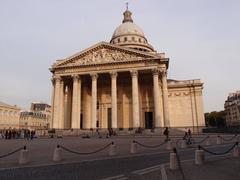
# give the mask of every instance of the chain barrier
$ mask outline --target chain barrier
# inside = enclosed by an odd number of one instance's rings
[[[173,152],[176,154],[178,166],[181,173],[182,177],[183,180],[186,180],[183,170],[181,164],[180,158],[177,152],[176,148],[173,148]]]
[[[215,153],[217,152],[212,152],[199,145],[198,148],[200,151],[201,149],[210,154],[215,155],[221,155],[229,153],[232,149],[233,150],[234,147],[237,146],[238,146],[238,142],[237,142],[227,150],[225,152]]]
[[[85,155],[94,154],[104,150],[109,147],[109,146],[115,144],[112,142],[99,149],[95,151],[91,152],[79,152],[71,150],[61,145],[57,145],[58,149],[60,147],[64,150],[71,153],[81,155]]]
[[[157,148],[167,143],[169,141],[164,141],[163,143],[156,145],[145,145],[139,142],[134,140],[133,142],[136,143],[141,146],[147,148]]]
[[[195,142],[195,141],[193,142],[193,144],[200,144],[203,143],[204,141],[207,140],[208,138],[210,138],[209,136],[206,137],[202,139],[201,141],[198,142]],[[194,140],[194,139],[193,140]]]
[[[21,147],[11,152],[4,155],[2,155],[1,154],[0,159],[3,158],[7,157],[22,150],[22,149],[26,149],[26,146],[22,147]]]
[[[225,137],[217,136],[220,138],[225,141],[230,141],[237,137],[237,134],[233,135],[235,136],[228,138],[230,139],[223,138]]]

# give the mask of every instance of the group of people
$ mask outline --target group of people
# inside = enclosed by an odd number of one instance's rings
[[[117,135],[115,131],[111,128],[109,128],[106,134],[106,138],[110,138],[112,136],[116,136]],[[102,136],[99,131],[99,129],[96,130],[98,137],[98,138],[102,138]]]
[[[30,140],[28,139],[33,139],[35,136],[35,131],[33,130],[30,131],[29,129],[5,129],[7,130],[3,129],[5,130],[0,130],[0,139],[18,139],[22,138],[26,139]]]
[[[186,140],[187,144],[192,144],[192,133],[190,129],[188,129],[185,133],[183,137],[184,140]],[[168,141],[169,139],[169,129],[167,126],[163,132],[164,137],[165,135],[165,141]]]

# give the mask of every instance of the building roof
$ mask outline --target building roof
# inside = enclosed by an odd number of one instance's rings
[[[1,101],[0,102],[0,106],[11,108],[20,109],[22,108],[20,108],[15,105],[10,105],[5,103]]]

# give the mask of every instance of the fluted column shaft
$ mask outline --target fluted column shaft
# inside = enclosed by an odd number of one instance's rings
[[[68,115],[67,117],[68,113],[67,110],[68,112],[68,103],[69,99],[68,98],[68,86],[65,87],[64,96],[64,128],[69,128],[67,127],[68,121],[67,123],[68,119]]]
[[[55,128],[59,128],[59,114],[60,112],[59,113],[60,108],[59,110],[60,106],[59,107],[60,103],[59,105],[60,100],[59,102],[60,98],[59,100],[60,90],[60,85],[61,77],[59,76],[55,76],[57,77],[54,77],[55,84],[54,93],[54,99],[53,114],[53,122],[52,127]]]
[[[163,104],[164,120],[164,125],[165,127],[169,127],[170,126],[169,113],[169,109],[168,94],[167,79],[167,71],[166,69],[162,69],[160,70],[161,76],[162,85],[163,95]]]
[[[50,128],[53,128],[53,123],[54,111],[54,107],[55,93],[55,80],[56,79],[52,78],[52,97],[51,101],[52,113],[51,117]]]
[[[134,70],[131,71],[132,81],[132,99],[133,121],[133,128],[137,128],[140,127],[139,110],[139,103],[138,86],[138,72]]]
[[[112,111],[111,115],[112,117],[111,116],[112,120],[112,128],[117,128],[117,73],[115,72],[111,72],[111,101]]]
[[[59,123],[58,128],[60,129],[64,129],[64,83],[61,79],[60,83],[60,87],[59,98]]]
[[[95,129],[96,128],[97,114],[97,79],[98,75],[96,73],[92,73],[94,74],[91,74],[92,80],[92,98],[91,109],[92,121],[91,128]]]
[[[72,104],[72,117],[71,128],[75,129],[79,129],[80,127],[80,114],[81,108],[80,110],[81,106],[81,80],[79,76],[78,75],[74,75],[72,76],[73,80],[73,87]]]
[[[152,70],[153,76],[153,84],[154,100],[154,115],[155,123],[155,127],[161,127],[160,106],[160,100],[159,83],[159,73],[158,69],[154,69]]]

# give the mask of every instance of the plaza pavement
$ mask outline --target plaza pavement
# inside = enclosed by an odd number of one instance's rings
[[[232,157],[232,155],[227,155],[229,156],[217,157],[207,159],[204,165],[195,165],[193,160],[183,161],[182,163],[182,167],[185,177],[186,180],[239,180],[240,178],[240,158]],[[166,166],[166,170],[167,178],[169,180],[178,180],[182,179],[182,176],[179,170],[170,170],[168,166]]]
[[[8,140],[0,139],[0,155],[5,154],[14,150],[21,146],[26,145],[29,152],[29,156],[30,162],[26,165],[19,165],[18,163],[19,153],[14,154],[6,158],[0,159],[0,170],[7,169],[5,168],[40,166],[56,164],[56,163],[52,161],[54,148],[59,144],[64,146],[72,150],[83,152],[90,152],[98,149],[113,141],[117,147],[117,155],[113,157],[109,157],[107,149],[95,154],[87,155],[78,155],[63,151],[63,159],[62,164],[67,163],[90,161],[115,158],[128,157],[133,157],[137,155],[130,154],[130,145],[133,140],[149,145],[154,145],[162,143],[165,137],[159,135],[150,135],[139,135],[135,136],[129,135],[121,136],[117,136],[109,138],[97,138],[95,135],[89,139],[85,139],[78,137],[48,138],[38,138],[31,140],[15,139],[17,140]],[[221,180],[221,177],[228,177],[228,180],[236,178],[239,179],[240,165],[239,166],[240,158],[228,158],[221,160],[216,159],[202,166],[193,165],[193,161],[182,161],[183,169],[187,179],[207,179],[207,176],[212,177],[209,179],[216,179]],[[146,172],[141,174],[141,176],[130,176],[125,178],[134,179],[138,178],[149,179],[157,179],[165,173],[161,165],[157,168],[150,169],[150,172],[145,170],[140,170],[140,172]],[[168,153],[172,150],[166,150],[166,146],[164,145],[158,148],[146,148],[138,146],[138,157],[142,154],[152,154],[162,152]],[[178,170],[174,171],[170,170],[166,164],[164,167],[167,179],[181,179],[181,177]],[[212,146],[216,146],[216,135],[212,135],[210,139]],[[175,135],[171,137],[173,143],[182,138],[182,136]],[[196,139],[202,139],[207,136],[202,134],[194,137]],[[233,135],[221,135],[228,139]],[[180,151],[187,151],[192,148],[182,149]],[[231,143],[235,142],[235,139],[230,142],[224,142],[227,143]]]

